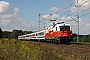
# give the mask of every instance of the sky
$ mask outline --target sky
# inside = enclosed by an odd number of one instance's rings
[[[21,0],[23,1],[19,0],[0,0],[0,29],[1,27],[3,31],[11,31],[15,29],[20,30],[26,31],[25,30],[29,31],[33,30],[35,30],[33,31],[38,30],[38,26],[39,12],[40,14],[40,29],[44,29],[44,27],[47,27],[53,23],[54,22],[49,21],[52,20],[56,20],[55,23],[60,22],[64,22],[70,24],[72,28],[73,33],[77,33],[78,27],[77,29],[78,25],[77,26],[78,22],[78,15],[79,17],[79,34],[85,35],[90,34],[90,0]]]

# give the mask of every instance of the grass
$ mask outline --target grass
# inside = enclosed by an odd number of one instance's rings
[[[46,48],[42,45],[37,43],[38,44],[34,44],[28,41],[20,41],[16,39],[10,39],[4,38],[6,39],[1,39],[0,42],[0,60],[65,60],[61,57],[57,57],[51,50]]]

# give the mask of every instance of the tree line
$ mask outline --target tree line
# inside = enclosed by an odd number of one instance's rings
[[[1,37],[4,38],[16,38],[17,40],[18,36],[28,34],[33,32],[31,31],[26,31],[18,30],[14,29],[12,32],[8,31],[2,31],[1,27],[0,30],[0,39]]]
[[[90,34],[86,35],[79,35],[79,42],[90,42]],[[73,33],[73,42],[77,42],[77,34],[75,33]]]

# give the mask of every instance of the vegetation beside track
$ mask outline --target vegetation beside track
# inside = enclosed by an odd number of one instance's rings
[[[67,45],[61,44],[63,45],[59,44],[45,43],[41,42],[29,41],[20,41],[16,39],[11,39],[3,38],[5,39],[1,39],[0,42],[0,60],[68,60],[66,59],[71,60],[69,59],[74,60],[78,60],[76,59],[81,60],[79,59],[83,60],[87,60],[90,59],[90,49],[89,47],[90,45],[86,45],[82,44],[84,45],[80,44],[82,45],[74,44]]]
[[[11,39],[3,38],[5,39],[1,39],[0,42],[0,60],[65,60],[61,57],[59,57],[55,55],[56,54],[51,51],[51,50],[44,47],[42,47],[44,46],[39,43],[35,44],[31,43],[33,42],[25,41],[20,41],[16,39]]]
[[[86,43],[84,44],[90,43],[90,34],[86,35],[79,35],[79,43]],[[77,34],[73,34],[73,41],[71,42],[77,42]]]

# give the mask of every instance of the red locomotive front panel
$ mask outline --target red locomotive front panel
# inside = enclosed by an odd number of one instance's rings
[[[59,37],[57,38],[62,37],[66,37],[70,36],[68,37],[72,36],[72,31],[69,25],[64,25],[66,24],[61,25],[63,24],[55,24],[57,25],[48,30],[48,33],[46,33],[46,38],[54,38]]]
[[[61,37],[66,36],[64,37],[72,36],[72,32],[70,28],[70,26],[60,26],[60,35]]]
[[[58,31],[53,33],[53,37],[65,37],[72,36],[72,31]]]
[[[72,31],[60,31],[60,37],[65,37],[72,36]]]

